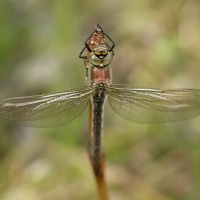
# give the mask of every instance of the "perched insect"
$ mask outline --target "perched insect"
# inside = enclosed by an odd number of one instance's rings
[[[102,154],[101,142],[102,132],[102,114],[105,97],[107,96],[111,107],[117,114],[128,120],[138,123],[156,123],[178,121],[194,117],[200,114],[200,89],[167,89],[149,88],[126,85],[115,85],[111,84],[111,70],[109,65],[112,61],[114,54],[113,50],[115,45],[111,38],[104,32],[102,26],[98,24],[95,27],[94,31],[86,41],[84,47],[79,56],[80,58],[84,59],[86,70],[86,75],[87,85],[85,86],[68,89],[64,91],[50,94],[7,99],[0,102],[0,122],[10,124],[33,127],[50,127],[62,125],[70,122],[80,115],[84,110],[90,101],[93,103],[93,135],[90,153],[96,174],[98,173],[100,161]],[[111,47],[105,42],[105,35],[113,45]],[[85,50],[87,51],[86,57],[82,55]]]

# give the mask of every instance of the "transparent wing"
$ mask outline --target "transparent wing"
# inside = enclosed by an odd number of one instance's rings
[[[44,95],[40,95],[7,99],[0,102],[0,122],[8,124],[12,124],[24,126],[35,127],[50,127],[62,125],[67,123],[71,121],[80,115],[86,107],[90,98],[93,94],[94,89],[90,86],[86,86],[84,87],[79,87],[66,90],[61,92]]]
[[[106,91],[110,105],[115,112],[122,117],[128,120],[138,123],[155,123],[170,122],[182,120],[194,117],[200,115],[200,89],[170,89],[148,88],[142,88],[137,86],[121,85],[112,85],[110,86],[106,86]]]

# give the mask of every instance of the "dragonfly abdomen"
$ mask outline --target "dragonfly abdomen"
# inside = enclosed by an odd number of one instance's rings
[[[97,88],[93,97],[93,105],[94,103],[93,110],[93,131],[92,156],[92,160],[95,172],[95,174],[98,174],[100,161],[102,152],[101,148],[102,130],[102,116],[103,108],[105,97],[105,93],[103,84],[99,84],[99,85]]]

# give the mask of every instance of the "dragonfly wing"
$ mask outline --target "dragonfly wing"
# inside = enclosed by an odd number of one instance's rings
[[[86,86],[84,87],[79,87],[70,89],[60,92],[44,95],[40,95],[7,99],[0,102],[0,122],[7,124],[13,124],[22,126],[35,127],[50,127],[62,125],[67,123],[71,121],[80,115],[86,107],[90,98],[93,94],[94,89],[90,86]]]
[[[135,86],[121,85],[112,85],[106,87],[106,94],[107,92],[109,102],[112,108],[117,114],[126,119],[138,123],[157,123],[178,121],[183,120],[197,116],[200,114],[200,89],[170,89],[148,88]]]

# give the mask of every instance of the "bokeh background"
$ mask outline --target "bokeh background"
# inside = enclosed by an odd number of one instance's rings
[[[87,0],[83,1],[79,0],[70,1],[64,0],[55,1],[51,0],[17,0],[0,0],[0,99],[5,98],[54,92],[85,84],[85,71],[83,61],[77,57],[84,46],[85,39],[91,34],[95,25],[99,23],[103,25],[105,32],[116,42],[115,55],[112,64],[114,83],[167,88],[200,88],[200,0],[170,0],[166,1],[152,0],[117,0],[102,1]],[[126,120],[116,115],[106,102],[104,117],[104,147],[106,154],[106,178],[111,199],[120,200],[200,200],[200,117],[181,122],[153,125],[139,125]],[[96,187],[86,149],[88,138],[88,109],[83,114],[69,124],[56,128],[37,129],[6,126],[0,125],[0,200],[61,200],[98,199]]]

